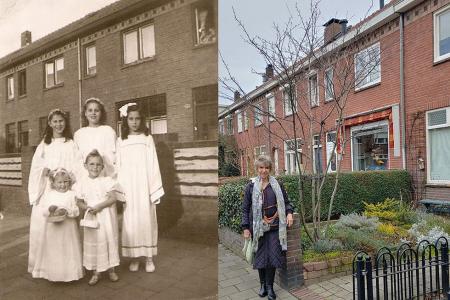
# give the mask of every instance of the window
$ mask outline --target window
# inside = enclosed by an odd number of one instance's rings
[[[334,69],[330,68],[325,71],[324,76],[325,96],[325,101],[328,101],[333,100],[334,96],[333,76],[333,70]]]
[[[381,81],[381,65],[380,48],[380,44],[376,43],[370,47],[366,48],[355,55],[355,90],[357,90],[374,85]]]
[[[143,26],[123,34],[123,43],[124,55],[123,59],[125,65],[131,63],[141,60],[155,56],[155,43],[154,24],[149,25]]]
[[[258,146],[254,148],[255,158],[256,158],[261,155],[267,155],[266,145],[260,145],[262,146]]]
[[[239,111],[236,112],[237,116],[237,125],[238,133],[241,133],[243,130],[243,126],[242,113]]]
[[[18,76],[18,80],[19,96],[23,96],[26,95],[27,91],[26,86],[26,70],[21,70],[23,71],[19,71]]]
[[[442,9],[438,11],[434,15],[434,61],[437,62],[445,59],[450,58],[450,6],[448,5]]]
[[[64,67],[64,58],[61,57],[49,62],[45,63],[45,73],[46,77],[45,82],[45,86],[46,88],[50,88],[56,85],[63,83],[64,79],[63,75]]]
[[[247,113],[247,111],[244,111],[244,130],[248,130],[250,121],[250,119]]]
[[[227,131],[228,135],[232,135],[234,133],[233,128],[233,118],[230,116],[228,116],[227,121]]]
[[[388,125],[387,121],[379,121],[381,122],[376,122],[353,127],[351,130],[352,140],[353,170],[357,171],[374,170],[383,170],[388,168],[388,131]]]
[[[318,88],[317,74],[316,74],[309,76],[309,85],[308,83],[309,89],[309,98],[311,107],[314,107],[319,105]]]
[[[218,84],[213,84],[211,85],[197,87],[192,89],[193,94],[194,120],[194,136],[195,140],[217,140],[217,126],[218,128],[217,120],[217,106]],[[214,112],[215,110],[215,114],[210,112]]]
[[[92,75],[96,74],[96,47],[95,45],[91,45],[86,47],[86,75]]]
[[[261,103],[257,103],[259,104],[255,104],[254,111],[255,128],[257,126],[260,126],[263,122],[262,106]]]
[[[321,154],[322,147],[319,135],[314,135],[313,138],[313,149],[314,155],[313,159],[314,163],[314,171],[317,173],[321,173],[322,171],[322,152]]]
[[[23,146],[28,146],[29,144],[29,138],[28,121],[20,121],[22,122],[18,122],[19,142],[18,146],[20,152]]]
[[[276,117],[275,106],[275,96],[274,98],[273,94],[269,94],[271,95],[268,95],[268,107],[269,121],[274,121]]]
[[[45,134],[45,130],[47,126],[47,123],[48,117],[46,116],[42,117],[40,117],[39,120],[39,137],[43,138],[44,134]]]
[[[299,172],[298,164],[296,163],[295,152],[295,140],[294,139],[285,141],[284,145],[285,163],[285,169],[287,174],[295,174]],[[301,143],[302,145],[301,139],[297,138],[297,150],[299,162],[299,164],[302,164],[301,149]]]
[[[16,135],[16,128],[15,123],[9,123],[11,124],[6,124],[6,147],[5,152],[8,153],[13,153],[17,152]]]
[[[223,135],[224,133],[224,124],[223,120],[219,120],[219,133]]]
[[[164,117],[152,118],[150,120],[150,131],[152,135],[159,134],[165,134],[168,132],[167,129],[167,118],[166,116],[162,116]]]
[[[284,111],[284,115],[287,116],[291,115],[297,109],[297,105],[295,97],[295,90],[292,90],[292,93],[288,85],[286,85],[283,90],[283,101]],[[291,100],[292,97],[292,102]]]
[[[337,153],[336,136],[336,132],[328,132],[326,135],[326,151],[327,165],[328,167],[327,172],[335,172],[337,167],[336,160],[337,162]]]
[[[10,100],[14,99],[14,78],[12,74],[11,76],[7,77],[7,99]]]
[[[450,184],[450,166],[449,162],[450,152],[450,107],[446,108],[427,112],[426,118],[427,130],[427,175],[429,183],[444,184]]]
[[[207,2],[208,1],[204,1],[198,5],[194,9],[196,34],[195,39],[195,44],[198,45],[215,43],[217,39],[215,20],[214,15],[214,8],[212,4]]]

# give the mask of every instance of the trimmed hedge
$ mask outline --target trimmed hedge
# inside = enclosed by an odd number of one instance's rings
[[[407,171],[399,170],[391,170],[389,171],[373,171],[341,173],[340,175],[337,193],[334,202],[332,213],[335,217],[341,214],[348,214],[354,212],[362,212],[364,207],[363,201],[369,203],[377,203],[382,201],[387,198],[395,198],[399,199],[401,193],[403,199],[409,199],[411,188],[411,178]],[[227,183],[219,187],[219,226],[225,226],[236,232],[241,232],[240,224],[241,220],[241,206],[244,193],[244,189],[249,180],[248,178],[241,178],[237,180]],[[297,212],[299,207],[298,198],[298,176],[292,175],[284,175],[277,178],[285,187],[291,201]],[[322,198],[321,215],[325,220],[328,212],[328,204],[333,190],[335,174],[330,174],[325,183],[322,192]],[[311,180],[304,180],[304,186],[305,202],[304,206],[307,220],[312,218],[311,211]]]

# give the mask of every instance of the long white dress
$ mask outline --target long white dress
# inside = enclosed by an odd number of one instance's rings
[[[118,239],[118,223],[117,218],[116,205],[115,204],[105,208],[96,214],[96,218],[99,224],[98,229],[84,228],[83,254],[83,266],[87,269],[102,272],[119,265]],[[85,175],[73,187],[78,198],[83,199],[88,206],[92,207],[106,200],[108,192],[117,191],[121,192],[120,188],[114,180],[110,177],[103,177],[91,178]]]
[[[123,189],[125,196],[126,207],[124,211],[122,230],[122,255],[126,257],[138,257],[142,256],[151,257],[157,254],[157,243],[158,233],[156,211],[156,206],[164,194],[157,155],[153,139],[150,135],[138,134],[140,135],[129,135],[127,139],[123,140],[119,138],[117,144],[117,159],[118,181]]]
[[[30,221],[29,256],[28,267],[30,274],[34,268],[36,252],[40,245],[44,231],[45,219],[43,216],[40,203],[43,201],[50,190],[50,185],[48,177],[43,174],[45,168],[52,170],[61,167],[75,174],[76,178],[79,173],[81,162],[81,156],[73,140],[65,140],[65,138],[54,138],[51,143],[47,145],[42,141],[38,146],[34,154],[31,165],[28,185],[29,201],[32,206],[32,211]]]
[[[109,126],[105,125],[101,125],[97,127],[83,127],[76,131],[74,135],[74,140],[80,151],[82,156],[83,162],[84,163],[86,157],[92,150],[97,149],[104,161],[104,169],[101,175],[114,177],[115,172],[115,168],[116,136],[116,132]],[[83,174],[87,176],[87,170]]]
[[[76,216],[79,216],[79,210],[76,204],[74,192],[70,190],[64,193],[53,190],[46,195],[41,204],[43,216],[45,219],[49,214],[48,208],[53,205],[67,210],[67,216],[65,220],[59,223],[54,223],[44,222],[43,238],[36,253],[36,259],[32,273],[33,278],[44,278],[53,281],[70,281],[77,280],[83,277],[82,256],[81,244]]]

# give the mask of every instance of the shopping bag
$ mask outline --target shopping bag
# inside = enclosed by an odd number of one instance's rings
[[[248,263],[251,264],[253,263],[254,256],[253,249],[253,242],[251,238],[247,238],[249,239],[245,239],[244,247],[242,250],[245,258]]]

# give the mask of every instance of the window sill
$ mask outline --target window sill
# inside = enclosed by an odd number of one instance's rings
[[[156,56],[155,56],[148,58],[139,60],[137,61],[126,64],[122,64],[122,65],[121,69],[123,70],[128,68],[143,64],[144,63],[151,62],[156,60]]]
[[[440,188],[450,188],[450,182],[448,183],[430,183],[428,182],[425,186],[425,187]]]
[[[260,127],[264,124],[262,123],[254,126],[255,128]]]
[[[89,74],[84,75],[83,79],[86,80],[93,78],[95,78],[97,75],[97,73],[93,74],[91,74],[87,75]]]
[[[314,104],[316,105],[311,105],[311,108],[315,108],[319,107],[319,104]]]
[[[376,81],[378,82],[374,82],[358,88],[355,88],[355,93],[357,93],[368,89],[376,86],[381,85],[381,81]]]
[[[42,90],[47,91],[62,87],[64,86],[64,83],[60,83],[60,84],[55,85],[51,87],[47,87]]]
[[[193,48],[194,50],[199,49],[206,48],[216,45],[217,47],[217,43],[215,40],[215,42],[200,44],[194,44]]]
[[[19,98],[19,100],[24,99],[28,98],[27,97],[27,94],[23,94],[25,95],[20,95]]]
[[[326,99],[325,98],[324,103],[329,103],[334,101],[334,98],[329,98],[331,99]]]
[[[438,64],[444,63],[450,61],[450,54],[448,54],[440,58],[436,58],[433,63],[433,66],[440,65]]]

